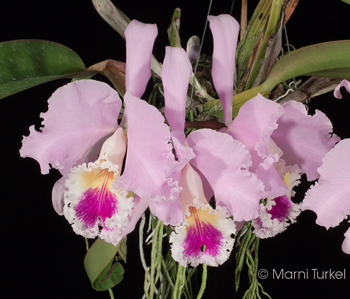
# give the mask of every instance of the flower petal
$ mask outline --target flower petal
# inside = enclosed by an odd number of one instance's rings
[[[129,200],[129,201],[133,200],[133,208],[131,213],[128,213],[128,218],[123,222],[122,227],[119,223],[119,219],[114,217],[105,219],[105,226],[109,229],[101,230],[100,237],[106,241],[111,243],[116,246],[123,237],[130,233],[134,230],[137,223],[141,217],[148,207],[148,202],[135,195],[133,197],[129,197],[125,191],[119,191],[116,189],[119,195],[120,201],[125,200]],[[112,230],[113,234],[110,234]]]
[[[312,116],[308,115],[304,105],[294,101],[290,101],[282,105],[286,112],[277,120],[278,129],[274,131],[271,137],[278,147],[282,150],[283,154],[282,158],[286,161],[287,165],[292,165],[297,164],[300,168],[302,172],[306,173],[308,180],[314,180],[318,178],[317,168],[322,165],[322,159],[325,155],[341,138],[332,133],[333,129],[332,124],[323,112],[318,111]]]
[[[184,213],[181,206],[179,198],[173,199],[167,199],[162,196],[158,196],[148,201],[149,205],[150,211],[166,225],[170,225],[174,226],[178,225],[183,222],[185,218]]]
[[[119,165],[118,166],[121,171],[123,165],[124,157],[125,159],[126,149],[127,143],[126,136],[124,133],[122,128],[118,128],[114,134],[106,140],[103,144],[100,152],[99,159],[105,160],[115,165]]]
[[[205,205],[209,203],[205,196],[203,188],[203,184],[199,175],[191,166],[190,164],[186,164],[184,168],[183,168],[181,172],[180,187],[182,187],[182,190],[180,194],[180,200],[183,211],[184,209],[185,211],[187,206],[193,204],[198,205]]]
[[[350,215],[350,186],[349,182],[350,172],[350,161],[349,157],[350,143],[350,139],[344,139],[337,144],[334,148],[327,153],[323,160],[323,164],[318,170],[320,177],[319,181],[312,187],[308,191],[303,202],[303,210],[313,210],[317,215],[316,223],[327,228],[336,226],[348,215]]]
[[[120,236],[127,226],[128,218],[132,213],[132,209],[134,205],[133,197],[128,197],[128,193],[124,190],[116,190],[112,188],[112,183],[119,174],[119,167],[107,161],[102,161],[98,160],[94,163],[84,164],[72,169],[66,182],[64,214],[66,218],[72,225],[73,229],[76,233],[88,238],[93,238],[99,236],[108,242],[117,245],[121,238]]]
[[[151,61],[153,45],[158,32],[156,24],[145,24],[133,19],[127,27],[125,31],[126,45],[126,91],[130,91],[134,96],[141,97],[145,90],[148,82],[151,76]]]
[[[350,93],[350,82],[346,80],[344,80],[335,88],[334,93],[334,97],[341,99],[342,97],[341,92],[340,94],[340,89],[341,87],[345,87],[348,92]]]
[[[67,178],[67,176],[63,176],[57,181],[56,182],[52,190],[52,202],[54,209],[58,215],[62,216],[63,215],[64,197],[63,198],[65,186],[65,181]]]
[[[255,175],[251,174],[247,170],[251,164],[250,156],[243,144],[236,140],[234,140],[227,134],[214,131],[207,129],[203,129],[192,132],[188,137],[187,141],[189,145],[193,150],[195,156],[189,163],[195,166],[206,178],[213,189],[217,205],[222,206],[226,206],[230,214],[234,216],[234,221],[239,221],[244,220],[248,221],[257,217],[260,209],[259,204],[260,199],[264,197],[264,187],[261,181],[257,179]]]
[[[165,115],[171,129],[174,130],[184,131],[186,104],[187,94],[190,76],[192,72],[192,67],[186,53],[182,48],[176,47],[167,47],[162,69],[162,77],[165,101]]]
[[[91,147],[103,137],[115,131],[118,127],[118,117],[121,105],[121,101],[116,91],[108,85],[104,83],[92,80],[80,80],[68,84],[56,90],[49,100],[49,111],[41,114],[40,117],[44,118],[42,132],[35,131],[34,126],[30,127],[30,135],[23,139],[20,153],[22,157],[32,157],[39,162],[42,174],[47,174],[51,166],[60,170],[62,174],[68,174],[72,166],[81,164],[85,155]]]
[[[278,155],[270,155],[259,165],[255,173],[259,179],[263,182],[264,186],[265,186],[266,196],[273,198],[286,194],[288,191],[288,189],[282,180],[276,169],[274,165],[278,160]]]
[[[192,149],[182,144],[182,141],[185,141],[183,132],[176,131],[172,131],[172,134],[175,135],[181,139],[180,141],[173,135],[172,140],[177,160],[164,167],[166,181],[163,186],[161,194],[162,195],[155,198],[150,201],[150,209],[153,214],[163,221],[165,225],[178,225],[185,220],[183,209],[180,202],[180,196],[183,188],[180,185],[181,172],[182,170],[194,156]]]
[[[342,244],[342,251],[347,254],[350,254],[350,227],[345,233],[345,235],[344,233],[345,238]]]
[[[279,196],[273,199],[268,198],[265,206],[263,203],[260,204],[261,208],[260,216],[252,221],[252,225],[254,226],[254,233],[257,237],[262,238],[267,238],[272,237],[286,230],[290,223],[294,223],[296,218],[300,213],[301,209],[300,205],[293,203],[288,196],[284,195],[283,196]]]
[[[217,16],[208,16],[213,37],[214,46],[212,62],[212,74],[214,85],[222,103],[224,114],[224,120],[226,126],[230,124],[232,120],[232,105],[233,89],[235,66],[235,58],[239,29],[239,24],[232,16],[225,14]]]
[[[249,151],[252,157],[253,164],[250,171],[255,172],[259,164],[269,155],[270,141],[270,137],[273,131],[278,128],[277,121],[285,111],[280,105],[269,100],[258,94],[257,96],[248,101],[241,107],[237,116],[227,128],[227,133],[237,140],[241,141]]]
[[[171,234],[169,243],[172,243],[172,257],[184,267],[190,264],[194,267],[204,262],[210,266],[217,266],[223,264],[229,257],[235,240],[230,236],[236,232],[234,221],[229,218],[229,214],[225,207],[218,206],[216,210],[212,209],[208,203],[207,205],[192,205],[187,208],[186,221],[180,226],[175,228],[175,232]],[[203,252],[203,246],[205,246],[205,250]]]
[[[134,97],[131,93],[127,92],[124,98],[128,122],[127,135],[127,153],[124,172],[115,182],[118,188],[134,192],[139,196],[143,198],[151,198],[159,195],[166,181],[164,168],[175,160],[170,142],[170,133],[169,129],[164,123],[164,119],[160,112],[155,107],[148,104],[144,101]]]
[[[200,55],[200,40],[198,36],[194,35],[195,36],[191,36],[190,38],[187,42],[186,48],[186,52],[188,56],[190,61],[193,62],[197,61]]]

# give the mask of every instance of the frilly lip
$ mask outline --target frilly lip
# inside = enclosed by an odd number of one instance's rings
[[[107,161],[115,165],[115,169],[119,172],[122,169],[123,161],[126,151],[126,138],[121,127],[113,134],[109,134],[101,139],[89,150],[84,159],[85,161],[82,165],[89,165],[89,163],[96,162],[96,158],[97,156],[100,164],[103,161]],[[52,192],[52,200],[55,211],[60,215],[63,215],[64,198],[65,182],[69,175],[65,175],[57,181],[54,186]]]
[[[290,224],[295,222],[301,211],[301,204],[296,204],[290,199],[294,194],[293,188],[299,184],[301,175],[297,165],[291,166],[285,166],[285,161],[281,159],[276,163],[277,169],[276,174],[277,172],[282,179],[280,179],[281,183],[285,186],[285,191],[283,195],[274,196],[276,198],[267,197],[265,203],[260,203],[261,211],[259,217],[253,220],[252,223],[255,235],[261,238],[267,238],[272,237],[284,231]]]
[[[205,263],[211,266],[218,266],[224,263],[229,257],[233,247],[234,239],[230,236],[236,232],[234,221],[230,218],[226,208],[219,207],[215,210],[208,204],[204,205],[198,204],[191,204],[186,207],[186,221],[180,226],[175,227],[175,231],[171,234],[170,239],[172,254],[173,258],[183,266],[190,264],[195,267],[202,263]],[[205,246],[205,250],[203,252],[203,246]]]
[[[301,211],[301,205],[293,203],[287,196],[282,196],[275,199],[267,199],[267,205],[261,204],[261,212],[260,216],[252,221],[252,224],[254,228],[254,234],[258,237],[262,239],[272,237],[282,232],[287,229],[290,224],[295,222],[297,217]],[[275,216],[272,210],[279,205],[282,198],[285,206],[283,209],[283,212],[278,212]]]
[[[66,218],[72,226],[73,230],[78,234],[88,238],[93,238],[97,236],[117,246],[123,232],[126,228],[128,224],[128,218],[132,213],[134,205],[133,197],[129,197],[127,191],[115,189],[111,184],[119,174],[119,166],[106,161],[101,161],[97,160],[96,162],[82,165],[73,168],[66,181],[64,196],[65,205],[63,211]]]

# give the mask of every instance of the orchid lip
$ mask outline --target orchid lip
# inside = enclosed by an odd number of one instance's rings
[[[119,166],[106,161],[101,161],[97,160],[97,162],[81,165],[72,169],[66,183],[64,214],[76,233],[88,238],[93,238],[98,236],[115,245],[119,242],[120,236],[125,229],[128,222],[128,218],[131,214],[134,206],[133,197],[129,193],[124,190],[118,190],[113,185],[114,180],[119,176]]]
[[[190,264],[194,267],[201,263],[205,263],[211,266],[217,266],[225,262],[228,258],[233,247],[234,240],[231,236],[236,230],[234,222],[228,215],[226,208],[217,207],[217,209],[213,209],[209,204],[204,205],[200,203],[187,206],[186,220],[182,225],[175,228],[175,232],[171,233],[170,241],[172,244],[172,257],[183,266]]]

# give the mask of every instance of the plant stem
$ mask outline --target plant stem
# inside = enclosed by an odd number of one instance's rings
[[[200,289],[198,295],[197,294],[197,299],[203,298],[202,297],[203,295],[206,287],[207,275],[207,266],[204,262],[203,266],[202,281]]]
[[[186,268],[179,264],[178,267],[177,275],[176,280],[173,296],[173,299],[180,299],[181,297],[181,290],[183,283],[182,284],[183,278],[183,273]]]
[[[161,222],[158,218],[158,220],[156,226],[154,230],[154,234],[152,246],[151,255],[151,263],[150,282],[150,299],[152,299],[154,294],[155,285],[154,276],[156,264],[156,258],[157,250],[156,250],[158,243],[158,233]]]
[[[112,289],[108,289],[109,293],[111,299],[114,299],[114,295]]]

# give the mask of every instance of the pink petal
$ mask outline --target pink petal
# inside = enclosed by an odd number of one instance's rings
[[[177,181],[175,182],[180,183],[181,172],[184,167],[188,164],[190,160],[194,158],[194,154],[192,149],[187,146],[186,147],[182,141],[182,138],[179,138],[179,139],[174,136],[172,136],[172,141],[175,153],[176,159],[176,161],[173,161],[170,165],[165,168],[167,179],[172,178],[172,181]],[[172,135],[181,135],[179,134],[173,134],[178,132],[180,131],[172,131]],[[184,136],[184,133],[181,134]],[[177,136],[180,137],[182,136]]]
[[[350,227],[345,233],[345,235],[344,233],[345,238],[342,244],[342,251],[347,254],[350,254]]]
[[[84,163],[95,162],[99,156],[101,151],[102,146],[108,138],[109,139],[115,132],[112,133],[107,135],[102,138],[96,143],[95,143],[93,147],[92,146],[86,154],[83,161]]]
[[[52,190],[52,202],[54,209],[58,215],[62,216],[63,215],[64,197],[63,197],[65,186],[65,181],[67,178],[66,174],[65,176],[61,177],[55,184]]]
[[[186,164],[184,168],[183,168],[181,172],[180,187],[182,187],[182,190],[180,194],[180,199],[181,205],[183,210],[186,210],[186,207],[192,204],[201,204],[205,205],[208,204],[208,200],[205,196],[203,188],[203,184],[201,179],[198,173],[192,168],[190,164]]]
[[[269,151],[271,140],[270,142],[270,137],[273,131],[278,128],[277,121],[284,112],[283,108],[278,104],[271,101],[258,94],[257,96],[248,101],[241,107],[237,116],[227,128],[227,133],[231,135],[235,139],[241,141],[249,151],[252,157],[253,164],[250,170],[254,173],[258,166],[270,153]]]
[[[341,87],[345,87],[348,92],[350,93],[350,82],[346,80],[344,80],[335,88],[334,93],[334,97],[341,99],[342,97],[341,92],[340,94],[340,89]]]
[[[341,141],[331,150],[327,153],[323,160],[323,164],[318,170],[320,177],[319,181],[312,187],[308,191],[303,202],[303,210],[313,210],[317,215],[316,223],[327,228],[337,226],[346,216],[350,214],[350,186],[349,182],[350,172],[350,161],[349,157],[350,143],[350,139],[346,139]]]
[[[234,221],[239,221],[244,220],[248,221],[257,217],[260,209],[259,204],[260,199],[264,197],[264,187],[261,181],[247,171],[251,164],[250,156],[243,144],[236,140],[234,140],[227,134],[214,131],[207,129],[202,129],[191,133],[187,139],[189,146],[193,149],[195,156],[190,162],[193,165],[205,176],[214,191],[216,203],[221,206],[226,206],[230,214],[234,216]]]
[[[80,80],[68,84],[56,90],[49,100],[49,109],[46,113],[42,113],[40,117],[44,118],[42,132],[35,131],[34,126],[30,126],[30,135],[23,139],[20,153],[22,157],[32,157],[39,162],[42,174],[47,174],[50,168],[49,164],[60,170],[62,174],[68,174],[72,166],[82,163],[84,156],[92,146],[105,136],[115,131],[118,127],[118,117],[121,105],[121,101],[116,91],[108,85],[104,83],[92,80]]]
[[[165,199],[164,196],[159,196],[148,201],[149,205],[150,211],[166,225],[170,225],[174,226],[178,225],[184,221],[184,214],[179,199]]]
[[[223,14],[225,15],[213,16],[208,16],[213,37],[214,47],[212,62],[212,74],[214,85],[222,103],[224,114],[224,120],[226,126],[230,124],[232,120],[232,105],[233,89],[235,66],[235,58],[239,29],[239,24],[234,18],[229,15]]]
[[[176,47],[166,47],[166,52],[162,70],[162,77],[165,101],[165,115],[172,130],[178,130],[183,132],[184,130],[187,94],[190,76],[192,72],[192,67],[186,53],[182,48]]]
[[[150,209],[154,215],[163,221],[165,225],[171,224],[172,225],[177,225],[185,220],[183,210],[180,201],[180,193],[182,189],[180,186],[181,171],[194,156],[192,149],[186,146],[173,135],[172,140],[177,160],[168,165],[164,168],[166,181],[165,180],[161,193],[163,195],[151,200],[150,203]],[[184,132],[175,131],[171,131],[183,141]]]
[[[128,122],[127,135],[127,153],[124,172],[116,181],[116,185],[121,189],[125,189],[133,192],[142,197],[150,198],[158,196],[163,186],[166,181],[164,168],[172,163],[174,159],[170,142],[170,133],[169,129],[164,123],[164,119],[160,112],[155,107],[148,104],[146,102],[135,97],[128,91],[124,98]]]
[[[153,45],[158,32],[156,24],[145,24],[133,19],[127,27],[125,31],[126,45],[126,91],[130,91],[134,96],[141,97],[145,90],[148,82],[151,76],[151,61]]]
[[[199,175],[201,179],[203,186],[204,194],[208,201],[214,196],[214,192],[208,181],[204,175],[193,165],[191,165],[193,168]]]
[[[278,147],[282,150],[283,154],[282,158],[287,162],[287,166],[297,164],[300,168],[302,172],[306,173],[308,180],[314,180],[318,178],[317,168],[322,165],[322,159],[325,155],[341,138],[332,133],[332,124],[323,112],[317,111],[314,116],[307,115],[307,112],[303,104],[294,101],[290,101],[282,105],[286,112],[277,120],[278,129],[274,131],[271,137]]]
[[[127,138],[123,131],[123,128],[118,128],[114,134],[106,140],[103,144],[100,152],[99,159],[105,160],[110,162],[115,165],[118,165],[119,169],[120,173],[121,172],[126,151],[127,142]]]
[[[278,155],[271,155],[265,159],[258,167],[255,173],[259,179],[263,182],[264,186],[265,186],[266,196],[273,198],[284,195],[289,191],[287,187],[281,178],[274,165],[278,160]]]

